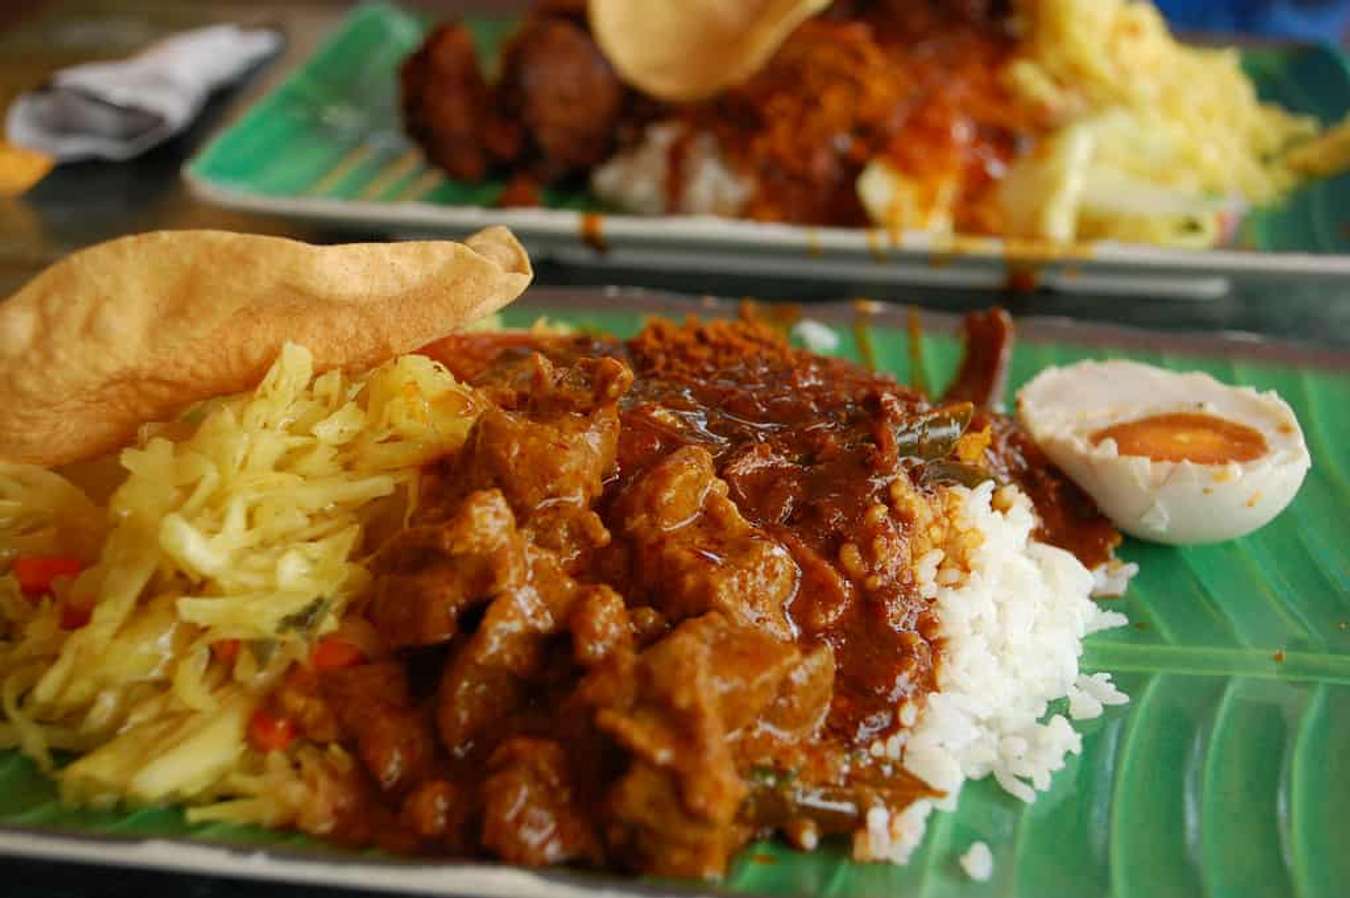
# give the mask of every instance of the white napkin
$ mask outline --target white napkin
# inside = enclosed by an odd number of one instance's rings
[[[283,42],[280,33],[271,29],[242,29],[233,25],[219,25],[188,31],[160,41],[134,57],[120,61],[83,64],[57,72],[45,88],[20,95],[9,108],[6,123],[7,138],[12,143],[47,154],[62,162],[93,158],[125,160],[141,154],[185,128],[194,119],[213,90],[234,81],[255,64],[276,52]]]

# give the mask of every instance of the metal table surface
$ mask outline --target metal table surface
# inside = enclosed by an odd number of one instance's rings
[[[0,6],[0,107],[60,67],[91,59],[123,56],[164,34],[206,23],[275,24],[287,33],[284,53],[240,85],[215,97],[190,131],[133,162],[117,164],[91,162],[59,167],[24,196],[0,199],[0,297],[10,293],[38,271],[74,249],[127,233],[151,229],[200,227],[284,234],[317,242],[379,238],[380,233],[339,232],[215,208],[193,199],[178,176],[181,166],[206,137],[308,54],[351,4],[334,0],[227,0],[194,4],[169,0],[28,0]],[[1256,289],[1240,288],[1220,299],[1203,301],[1122,299],[1108,296],[961,291],[856,283],[667,273],[543,264],[538,267],[538,283],[564,285],[624,284],[693,293],[802,301],[861,296],[956,311],[1001,303],[1017,314],[1060,315],[1149,328],[1188,331],[1237,330],[1268,338],[1350,347],[1350,284],[1313,288],[1292,284]],[[82,898],[164,894],[197,898],[240,898],[285,893],[293,898],[317,898],[355,893],[126,870],[105,870],[39,862],[0,860],[4,895]],[[468,9],[508,13],[525,5],[522,0],[422,3],[445,13]]]

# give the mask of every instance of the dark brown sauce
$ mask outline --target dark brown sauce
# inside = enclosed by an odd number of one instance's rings
[[[968,401],[980,408],[970,424],[971,431],[989,430],[990,442],[984,453],[985,463],[1001,480],[1018,484],[1033,502],[1040,518],[1036,537],[1071,552],[1089,569],[1108,561],[1122,537],[1089,496],[1056,467],[1012,419],[998,412],[1005,391],[1014,341],[1014,328],[1011,316],[1004,309],[996,308],[967,314],[962,323],[964,354],[956,377],[943,396],[945,402]]]

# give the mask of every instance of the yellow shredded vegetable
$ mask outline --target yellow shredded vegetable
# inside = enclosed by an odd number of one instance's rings
[[[1297,182],[1298,174],[1286,156],[1318,133],[1316,121],[1261,102],[1240,66],[1238,50],[1191,47],[1174,40],[1156,7],[1140,0],[1028,0],[1020,5],[1022,32],[1020,51],[1005,73],[1014,93],[1055,124],[1042,146],[1013,165],[1000,196],[1014,236],[1055,240],[1110,239],[1196,246],[1213,245],[1222,235],[1223,219],[1245,204],[1265,204],[1277,199]],[[1297,168],[1308,172],[1315,167],[1304,162]]]
[[[308,350],[288,344],[255,392],[205,403],[169,425],[148,428],[137,445],[120,455],[125,478],[102,509],[59,474],[23,465],[0,465],[0,571],[24,555],[75,556],[90,566],[41,597],[24,595],[12,571],[0,576],[0,745],[17,746],[59,778],[64,799],[80,804],[202,802],[231,796],[266,772],[265,762],[245,741],[247,722],[258,701],[317,636],[336,627],[347,602],[364,588],[368,527],[411,510],[419,465],[461,446],[481,405],[475,393],[426,356],[402,356],[358,378],[336,371],[314,376]],[[240,640],[245,647],[227,664],[212,656],[211,645],[222,640]],[[93,608],[87,624],[67,629],[61,611],[70,604]],[[75,762],[57,770],[53,750],[83,753]],[[268,819],[281,812],[271,805],[248,819]]]

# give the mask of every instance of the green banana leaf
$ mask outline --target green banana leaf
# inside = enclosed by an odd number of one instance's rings
[[[742,853],[720,889],[749,894],[880,898],[884,896],[1062,896],[1136,898],[1176,896],[1337,898],[1350,893],[1350,623],[1350,356],[1211,337],[1187,338],[1033,321],[1014,355],[1013,388],[1044,367],[1092,357],[1129,357],[1176,369],[1208,371],[1224,381],[1277,390],[1294,407],[1306,432],[1314,465],[1295,503],[1272,524],[1248,537],[1221,545],[1180,549],[1127,541],[1120,554],[1142,567],[1127,596],[1111,605],[1127,613],[1131,625],[1088,638],[1084,668],[1111,671],[1132,702],[1079,725],[1084,746],[1033,805],[1025,805],[986,781],[968,784],[956,812],[934,815],[924,844],[907,867],[853,863],[839,842],[805,855],[775,843],[757,843]],[[396,864],[375,854],[343,852],[295,834],[220,825],[188,826],[176,809],[77,811],[60,806],[50,783],[16,752],[0,753],[0,850],[135,864],[125,841],[167,837],[272,852],[282,861],[311,860],[291,868],[261,860],[147,860],[199,870],[351,884],[521,896],[555,894],[570,885],[638,894],[713,888],[709,884],[615,879],[567,872],[495,885],[473,877],[473,867]],[[705,312],[709,307],[636,294],[538,290],[506,313],[507,324],[521,325],[541,314],[579,326],[630,335],[653,312]],[[906,381],[913,374],[902,314],[889,310],[867,329],[879,367]],[[935,331],[923,336],[923,381],[942,385],[954,371],[960,347],[952,334]],[[996,861],[992,880],[976,883],[962,873],[957,859],[976,839],[989,843]],[[842,355],[858,358],[851,306],[812,307],[808,313],[836,325]],[[119,847],[102,853],[88,847],[110,839]]]

